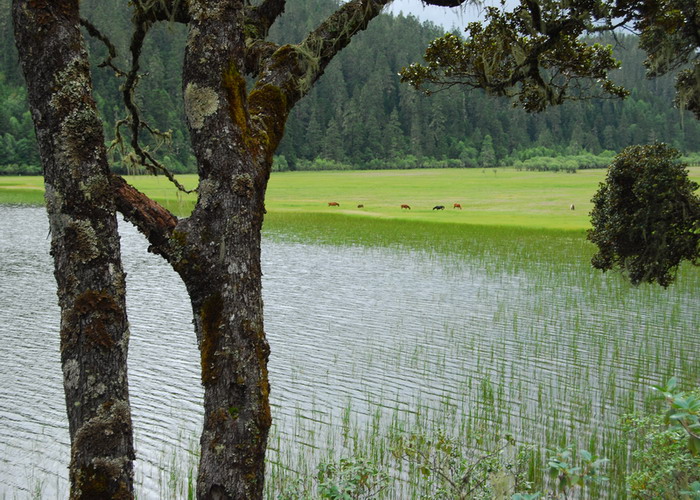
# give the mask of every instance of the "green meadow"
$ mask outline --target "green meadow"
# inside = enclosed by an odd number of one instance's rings
[[[455,250],[461,243],[457,237],[468,229],[472,242],[477,245],[480,236],[488,240],[504,238],[509,240],[521,233],[523,237],[540,237],[542,233],[580,235],[590,226],[589,215],[592,205],[590,201],[605,175],[605,169],[581,170],[576,173],[518,171],[512,167],[491,169],[432,169],[377,171],[286,172],[272,174],[267,192],[265,229],[270,233],[287,233],[308,241],[389,245],[397,243],[430,250]],[[163,176],[129,176],[129,182],[176,214],[182,216],[187,215],[196,201],[196,194],[181,193]],[[0,176],[0,204],[43,204],[42,177],[18,176]],[[196,175],[179,176],[179,181],[189,189],[196,187]],[[690,177],[700,182],[700,167],[690,167]],[[432,210],[441,204],[445,210]],[[328,206],[332,201],[340,206]]]
[[[286,172],[272,174],[267,195],[268,222],[274,227],[277,218],[287,223],[300,219],[300,214],[342,214],[346,216],[397,220],[546,229],[582,230],[589,226],[590,200],[605,175],[605,170],[582,170],[574,174],[519,171],[512,168],[490,169],[436,169],[380,171]],[[180,193],[163,177],[133,176],[128,178],[129,182],[179,215],[187,215],[197,196]],[[9,177],[0,177],[0,203],[21,203],[40,204],[43,200],[43,187],[41,177]],[[186,174],[178,179],[189,188],[196,187],[197,177]],[[689,169],[693,178],[700,179],[700,166]],[[432,210],[439,205],[445,206],[444,210]],[[453,207],[455,203],[461,204],[461,210]],[[410,209],[402,209],[400,205],[409,205]],[[331,207],[330,201],[340,205]]]

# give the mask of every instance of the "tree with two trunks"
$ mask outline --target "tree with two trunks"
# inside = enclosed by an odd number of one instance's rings
[[[311,89],[335,55],[374,19],[390,0],[351,0],[340,7],[297,44],[278,45],[266,39],[270,28],[285,10],[285,0],[262,0],[253,4],[239,0],[133,0],[128,4],[133,22],[130,68],[119,68],[116,52],[104,29],[81,19],[79,0],[13,0],[13,24],[42,162],[59,303],[61,310],[60,349],[71,444],[70,474],[71,498],[133,498],[134,452],[127,377],[128,326],[125,283],[117,230],[116,211],[136,226],[150,242],[150,250],[166,259],[184,282],[191,301],[196,336],[201,356],[201,381],[204,387],[204,418],[197,486],[197,498],[262,498],[267,438],[271,422],[267,366],[269,347],[264,332],[260,261],[260,233],[265,211],[264,198],[273,158],[291,109]],[[104,42],[110,52],[103,64],[120,75],[128,117],[117,125],[118,141],[130,143],[132,161],[173,178],[138,139],[157,132],[141,120],[133,91],[142,76],[138,58],[150,28],[158,22],[185,23],[188,29],[183,68],[184,105],[199,177],[196,206],[189,217],[178,218],[110,171],[102,124],[93,99],[91,71],[81,28]],[[429,5],[459,5],[465,0],[428,0]]]
[[[150,242],[150,250],[166,259],[184,282],[190,298],[201,359],[201,380],[204,387],[204,419],[197,487],[198,498],[262,498],[265,450],[271,421],[267,367],[269,348],[264,333],[260,262],[260,232],[265,211],[264,198],[273,156],[291,109],[310,90],[334,56],[383,9],[388,0],[349,0],[297,44],[279,45],[267,40],[268,30],[285,9],[285,0],[263,0],[252,5],[240,0],[131,0],[133,27],[130,69],[117,68],[112,44],[100,29],[81,19],[79,0],[12,0],[15,33],[41,156],[61,317],[61,358],[71,443],[71,498],[133,498],[134,453],[126,365],[129,338],[125,287],[116,222],[117,210],[136,226]],[[140,119],[133,92],[140,77],[139,56],[150,27],[159,22],[185,23],[189,29],[183,68],[184,105],[199,176],[197,204],[189,217],[179,219],[110,171],[101,121],[92,96],[91,72],[80,25],[110,47],[110,56],[104,63],[125,79],[122,88],[129,117],[120,123],[121,141],[129,141],[135,161],[155,172],[169,173],[138,141],[146,133],[158,133]],[[602,82],[602,91],[616,96],[624,92],[601,75],[615,65],[605,48],[586,49],[575,42],[584,11],[566,8],[576,19],[560,23],[547,12],[562,12],[557,3],[529,1],[517,16],[501,26],[524,27],[531,31],[525,53],[507,52],[508,39],[497,34],[471,49],[483,55],[483,70],[499,75],[474,84],[498,94],[509,95],[508,87],[520,87],[521,101],[529,110],[563,100],[569,88],[578,88],[578,76],[590,76]],[[548,82],[535,73],[541,64],[553,67],[581,52],[585,55],[582,67],[567,64],[565,70]],[[464,0],[426,0],[430,5],[457,6]],[[542,58],[561,43],[563,48],[550,61]],[[683,102],[692,110],[696,99],[690,91]],[[503,65],[498,58],[512,57],[514,62]]]

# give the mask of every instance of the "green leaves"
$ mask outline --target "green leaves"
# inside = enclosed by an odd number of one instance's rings
[[[688,496],[690,500],[700,500],[700,482],[696,481],[690,485],[690,489],[688,490],[681,491],[681,494],[687,495]]]
[[[489,95],[513,97],[519,106],[530,112],[538,112],[567,100],[595,97],[625,97],[628,92],[608,79],[607,72],[620,66],[612,55],[612,47],[598,44],[589,45],[579,37],[589,28],[594,16],[591,4],[597,11],[606,10],[594,2],[569,2],[565,8],[559,2],[530,2],[523,0],[512,12],[491,7],[487,8],[486,21],[482,23],[470,23],[466,29],[466,41],[451,33],[432,41],[425,54],[426,65],[413,64],[401,71],[402,80],[427,93],[455,85],[484,89]]]
[[[550,455],[548,462],[549,473],[551,478],[556,481],[557,490],[567,497],[569,491],[576,487],[582,487],[589,483],[598,483],[607,481],[607,477],[602,474],[601,469],[609,460],[597,457],[587,450],[578,450],[578,457],[574,457],[573,447],[569,447],[555,451],[549,450]]]
[[[668,405],[668,409],[665,419],[666,424],[673,428],[680,430],[684,430],[688,439],[687,444],[689,452],[694,456],[700,456],[700,394],[683,392],[678,386],[677,379],[673,377],[663,386],[651,386],[655,391],[659,392]]]
[[[514,494],[511,498],[511,500],[537,500],[543,498],[541,494],[542,493],[537,492],[535,493],[530,494],[524,493],[518,493]]]
[[[332,500],[349,500],[373,498],[388,485],[388,475],[379,469],[373,462],[360,458],[351,459],[342,459],[337,463],[322,463],[319,467],[317,477],[317,488],[320,498]]]
[[[679,153],[666,145],[657,143],[653,145],[628,147],[616,156],[609,168],[606,179],[592,200],[594,208],[591,214],[592,227],[587,238],[599,247],[592,260],[593,266],[604,271],[617,268],[624,272],[632,284],[656,282],[665,287],[674,281],[679,264],[686,259],[695,264],[700,263],[700,199],[695,193],[699,186],[689,179],[685,165],[678,161]]]
[[[431,500],[447,499],[502,498],[507,494],[518,489],[528,489],[531,485],[526,480],[526,472],[527,464],[531,457],[531,450],[524,446],[516,456],[511,453],[517,445],[515,439],[509,435],[503,436],[471,437],[481,449],[468,448],[464,442],[453,438],[441,431],[435,435],[427,437],[420,434],[409,434],[398,439],[392,451],[395,458],[405,460],[409,466],[409,475],[420,475],[431,493]]]

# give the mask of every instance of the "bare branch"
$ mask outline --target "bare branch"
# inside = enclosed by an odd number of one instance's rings
[[[178,218],[159,204],[129,184],[120,176],[112,174],[111,179],[111,184],[114,190],[117,209],[126,219],[137,227],[141,233],[145,235],[151,245],[149,251],[164,256],[167,260],[172,262],[173,256],[170,251],[170,238],[178,223]]]
[[[134,28],[130,45],[132,60],[131,68],[126,75],[126,80],[122,92],[125,105],[129,113],[129,118],[118,123],[116,128],[117,132],[115,142],[120,143],[119,127],[123,124],[129,124],[131,135],[130,145],[139,159],[139,163],[155,175],[162,173],[181,191],[188,193],[194,192],[187,189],[176,180],[171,171],[140,145],[139,138],[142,129],[146,130],[156,137],[163,137],[165,134],[151,127],[141,120],[140,113],[134,99],[136,87],[141,76],[139,72],[140,68],[140,57],[146,35],[153,24],[148,15],[139,9],[142,2],[136,1],[135,5],[137,9],[133,20]]]
[[[98,67],[108,67],[112,69],[118,77],[123,77],[127,74],[122,70],[113,64],[113,60],[117,58],[117,53],[116,48],[109,38],[89,21],[84,18],[80,18],[80,24],[87,30],[89,35],[101,41],[106,47],[108,51],[108,56],[103,62],[98,65]]]

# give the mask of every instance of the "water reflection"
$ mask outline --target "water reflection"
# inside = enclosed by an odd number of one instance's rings
[[[566,421],[564,432],[593,433],[602,421],[614,423],[621,400],[634,407],[644,400],[645,386],[671,367],[683,368],[681,375],[700,373],[700,361],[693,344],[700,322],[695,285],[673,289],[662,296],[653,288],[630,289],[617,281],[589,271],[585,265],[553,269],[530,267],[507,271],[463,256],[438,256],[414,251],[316,245],[266,238],[263,255],[266,328],[271,346],[270,371],[275,426],[270,461],[287,461],[301,448],[316,451],[344,445],[333,439],[348,417],[360,424],[390,421],[398,411],[409,421],[422,422],[419,408],[432,408],[458,425],[462,416],[484,418],[517,429],[524,440],[545,443],[548,431]],[[48,497],[65,496],[68,447],[58,355],[58,315],[47,236],[48,230],[44,209],[0,206],[0,292],[2,325],[0,379],[0,493],[21,496],[39,484]],[[191,323],[191,310],[183,284],[161,258],[147,253],[144,240],[129,224],[120,224],[127,281],[131,335],[129,371],[137,453],[137,475],[143,498],[158,498],[163,490],[161,468],[173,459],[173,451],[196,443],[201,419],[198,355]]]

